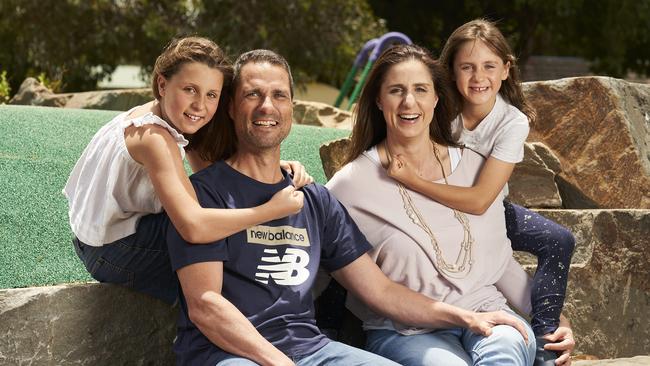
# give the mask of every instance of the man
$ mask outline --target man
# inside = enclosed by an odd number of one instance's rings
[[[168,237],[171,261],[181,283],[181,312],[175,349],[178,364],[241,365],[301,365],[322,364],[357,365],[361,364],[396,365],[391,361],[328,339],[319,330],[315,323],[311,290],[320,263],[341,284],[376,311],[402,323],[437,328],[462,326],[487,335],[494,324],[510,324],[526,335],[520,322],[506,313],[474,313],[429,299],[389,280],[365,253],[371,248],[343,207],[323,186],[312,184],[292,193],[299,199],[304,198],[304,207],[298,214],[253,227],[221,241],[204,246],[185,243],[170,224]],[[291,179],[279,166],[281,143],[291,130],[293,89],[289,66],[282,57],[270,51],[256,50],[244,54],[236,61],[232,97],[228,112],[233,120],[236,145],[234,154],[194,175],[191,179],[199,200],[204,207],[252,207],[268,200],[273,194],[291,184]]]

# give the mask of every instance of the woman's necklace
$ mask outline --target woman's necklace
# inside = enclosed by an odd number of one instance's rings
[[[437,269],[452,278],[465,278],[469,273],[473,264],[472,253],[474,242],[469,225],[469,220],[465,214],[453,208],[454,217],[459,221],[463,228],[464,233],[459,252],[455,262],[451,264],[445,261],[442,251],[437,241],[433,232],[425,221],[423,216],[415,205],[411,196],[404,186],[400,183],[396,182],[403,201],[405,210],[408,217],[429,236],[434,251],[436,256],[436,265]],[[433,153],[440,166],[445,183],[448,184],[446,175],[444,171],[444,167],[440,158],[438,149],[435,143],[431,141],[433,148]],[[391,153],[385,140],[384,145],[389,163],[391,162]]]

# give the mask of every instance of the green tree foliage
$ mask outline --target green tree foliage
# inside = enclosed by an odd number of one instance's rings
[[[0,5],[0,70],[6,70],[11,91],[16,91],[25,77],[44,74],[47,80],[61,83],[61,91],[78,91],[94,89],[98,81],[111,73],[119,63],[141,64],[149,73],[156,57],[173,36],[194,34],[211,37],[234,57],[242,51],[254,48],[270,48],[283,54],[291,64],[298,82],[317,80],[340,85],[356,54],[367,40],[385,33],[387,29],[404,32],[416,42],[438,52],[453,29],[471,19],[483,16],[497,21],[523,63],[532,54],[581,56],[591,60],[594,71],[613,76],[622,76],[630,70],[646,75],[650,73],[650,0],[465,0],[461,2],[402,0],[293,0],[283,1],[235,0],[1,0]],[[376,17],[386,20],[386,25]]]
[[[630,71],[650,76],[650,0],[467,0],[458,2],[448,1],[430,1],[404,0],[397,2],[389,0],[368,0],[376,15],[386,20],[389,29],[406,33],[417,43],[439,52],[447,38],[455,28],[472,19],[482,17],[497,21],[501,30],[508,38],[522,65],[532,55],[581,56],[592,62],[592,71],[620,78]]]
[[[333,84],[341,84],[357,53],[366,41],[385,33],[386,29],[375,17],[365,0],[305,0],[285,1],[227,0],[209,1],[205,0],[197,19],[197,28],[203,30],[227,50],[231,54],[236,55],[244,51],[256,48],[272,49],[280,53],[289,61],[296,79],[303,82],[315,79]]]
[[[12,90],[16,90],[26,76],[37,76],[43,72],[50,81],[60,80],[63,91],[77,91],[94,89],[98,80],[110,74],[120,62],[141,59],[143,54],[158,54],[163,43],[186,25],[188,1],[178,0],[151,1],[143,0],[62,0],[2,0],[0,4],[0,69],[7,69]]]
[[[6,77],[7,72],[5,70],[0,73],[0,104],[4,104],[8,102],[9,101],[9,97],[11,90],[11,88]]]
[[[366,40],[383,33],[385,29],[372,13],[365,0],[296,0],[290,1],[178,0],[1,0],[0,6],[0,69],[7,70],[12,90],[17,90],[24,77],[44,74],[51,82],[61,81],[61,91],[78,91],[95,89],[97,82],[112,72],[119,63],[134,63],[144,66],[146,72],[150,72],[155,59],[170,39],[176,36],[195,34],[210,37],[234,56],[242,51],[254,48],[274,49],[284,55],[292,65],[297,81],[306,81],[316,79],[332,83],[341,83],[356,53]]]
[[[538,49],[561,55],[576,55],[584,57],[592,62],[593,71],[611,76],[622,77],[630,70],[640,74],[650,75],[650,0],[601,0],[597,1],[577,0],[570,0],[571,6],[561,6],[560,0],[555,7],[560,8],[560,14],[555,20],[551,19],[543,24],[536,35],[539,42]]]

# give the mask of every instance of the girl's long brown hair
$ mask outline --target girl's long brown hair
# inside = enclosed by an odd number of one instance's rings
[[[537,117],[534,109],[526,100],[522,90],[519,69],[516,63],[517,60],[512,51],[506,39],[493,22],[483,19],[475,19],[457,28],[450,36],[442,50],[440,58],[441,63],[447,68],[450,75],[454,76],[454,70],[453,66],[456,55],[458,51],[465,42],[479,40],[485,43],[497,56],[501,58],[504,64],[510,62],[509,76],[502,84],[499,93],[511,104],[523,112],[528,118],[531,126]],[[455,92],[458,98],[462,98],[456,87]]]
[[[201,158],[207,161],[214,161],[224,154],[224,149],[228,149],[230,136],[224,135],[221,130],[221,126],[228,117],[226,112],[230,98],[230,85],[232,78],[232,64],[221,48],[208,38],[191,36],[172,40],[158,57],[155,63],[152,75],[152,88],[155,98],[160,100],[161,96],[158,87],[158,77],[170,78],[178,72],[183,64],[194,62],[198,62],[220,71],[223,75],[223,84],[217,111],[212,120],[192,135],[185,135],[189,142],[187,150],[195,150]]]

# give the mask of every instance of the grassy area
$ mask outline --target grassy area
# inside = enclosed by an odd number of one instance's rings
[[[95,131],[119,112],[0,105],[0,201],[0,288],[12,288],[45,285],[91,280],[73,250],[67,215],[67,203],[61,191],[74,164]],[[300,160],[319,183],[324,183],[325,179],[317,149],[323,142],[346,136],[348,131],[296,125],[283,145],[283,159]]]

